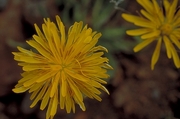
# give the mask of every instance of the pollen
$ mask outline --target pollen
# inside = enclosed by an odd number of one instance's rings
[[[163,24],[160,28],[162,35],[170,36],[169,35],[171,34],[172,30],[172,25],[168,24]]]

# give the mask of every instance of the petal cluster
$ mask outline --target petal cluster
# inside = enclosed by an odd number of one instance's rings
[[[83,101],[84,97],[93,98],[101,102],[100,93],[101,95],[100,89],[108,93],[108,90],[101,84],[106,84],[106,81],[102,80],[109,77],[107,73],[107,69],[113,69],[108,63],[108,59],[105,57],[103,57],[104,51],[107,52],[106,48],[102,46],[96,46],[96,44],[101,35],[102,34],[95,31],[85,25],[83,28],[83,22],[75,22],[69,29],[66,35],[65,27],[62,22],[59,16],[56,16],[57,25],[49,19],[44,19],[45,24],[42,24],[42,32],[39,28],[35,23],[35,28],[38,35],[33,35],[33,39],[26,42],[36,50],[27,50],[23,48],[18,47],[19,52],[13,52],[15,60],[19,62],[18,65],[22,66],[24,72],[22,74],[22,79],[19,80],[18,83],[13,90],[16,93],[20,93],[24,92],[28,90],[32,94],[30,98],[33,101],[30,107],[34,107],[38,101],[41,101],[40,109],[43,110],[47,107],[46,119],[53,118],[56,113],[59,104],[61,109],[65,108],[68,113],[72,111],[75,112],[75,104],[77,103],[84,112],[86,109]]]
[[[161,5],[158,4],[157,0],[137,0],[137,1],[144,9],[140,9],[141,16],[137,16],[123,13],[122,16],[126,21],[133,23],[140,28],[132,30],[128,30],[126,34],[133,36],[140,36],[143,41],[134,48],[134,51],[137,52],[139,51],[154,41],[158,41],[154,51],[151,62],[151,69],[154,69],[154,65],[157,63],[160,53],[160,51],[162,43],[164,43],[167,51],[167,54],[168,58],[172,58],[176,67],[178,68],[180,67],[180,63],[178,53],[177,54],[176,47],[180,50],[180,41],[179,43],[180,35],[180,12],[178,8],[177,10],[178,0],[163,0]]]

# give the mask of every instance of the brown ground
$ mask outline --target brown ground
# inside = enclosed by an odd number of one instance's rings
[[[164,48],[162,51],[161,56],[156,66],[154,71],[150,71],[150,59],[153,49],[153,44],[151,47],[147,48],[141,52],[135,54],[133,53],[128,54],[128,53],[121,51],[114,52],[113,54],[117,62],[117,67],[115,70],[115,75],[112,76],[107,86],[108,89],[112,95],[102,94],[103,101],[99,102],[95,100],[85,99],[85,103],[87,110],[83,113],[77,105],[76,114],[68,114],[63,110],[59,110],[54,119],[169,119],[180,118],[180,112],[179,77],[180,79],[179,71],[173,64],[172,60],[167,59]],[[42,15],[38,10],[38,5],[40,5],[47,10],[46,13],[53,19],[55,14],[59,14],[57,7],[49,0],[44,1],[42,0],[38,2],[31,0],[23,1],[25,0],[9,0],[6,5],[1,7],[0,16],[0,68],[1,66],[0,75],[0,119],[45,119],[45,111],[40,111],[38,105],[34,108],[30,109],[29,106],[31,103],[28,93],[18,94],[14,94],[11,90],[20,78],[21,69],[13,59],[12,51],[17,51],[16,46],[20,45],[23,47],[28,47],[24,43],[26,39],[29,39],[35,32],[33,28],[33,23],[41,24],[43,16],[47,14]]]

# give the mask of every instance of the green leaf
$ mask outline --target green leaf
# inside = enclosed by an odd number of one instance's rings
[[[101,37],[108,39],[108,40],[112,40],[112,38],[120,38],[124,36],[125,32],[125,28],[121,27],[111,28],[106,27],[108,28],[105,28],[102,32],[103,36]]]

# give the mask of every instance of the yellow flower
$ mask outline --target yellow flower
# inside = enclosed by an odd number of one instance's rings
[[[179,69],[180,65],[179,57],[175,48],[174,45],[178,48],[180,48],[180,41],[179,43],[180,35],[180,13],[179,9],[177,9],[178,0],[173,0],[171,3],[170,0],[163,0],[161,8],[160,6],[156,0],[137,0],[138,3],[144,8],[139,12],[143,15],[139,16],[138,16],[127,14],[122,14],[122,17],[129,22],[133,23],[137,26],[141,27],[141,28],[133,30],[129,30],[128,29],[127,34],[133,36],[140,36],[143,41],[134,48],[134,51],[137,52],[142,49],[149,44],[154,41],[157,40],[157,44],[152,57],[151,64],[151,68],[153,71],[155,65],[158,60],[160,53],[161,46],[162,42],[164,42],[167,52],[168,59],[169,58],[173,58],[175,66]]]
[[[24,71],[22,74],[22,79],[19,80],[18,83],[13,90],[16,93],[21,93],[29,90],[29,93],[33,93],[29,99],[34,100],[30,107],[34,107],[37,103],[37,102],[41,100],[40,110],[44,110],[46,106],[48,107],[46,115],[46,119],[53,118],[56,113],[58,104],[59,104],[61,109],[66,108],[67,113],[70,113],[71,111],[75,112],[75,103],[77,103],[84,112],[86,109],[83,102],[84,97],[94,98],[99,101],[102,99],[98,96],[102,93],[98,90],[101,89],[109,94],[108,90],[101,84],[106,84],[106,81],[102,80],[102,78],[108,78],[107,69],[113,69],[108,63],[108,59],[106,57],[102,57],[105,51],[107,52],[106,48],[102,46],[95,46],[102,33],[93,32],[92,29],[87,27],[87,25],[83,27],[83,22],[76,22],[69,28],[67,36],[65,33],[65,28],[63,24],[60,19],[60,17],[56,16],[57,26],[55,23],[51,22],[49,18],[44,20],[45,23],[42,26],[42,32],[35,23],[35,28],[38,35],[33,35],[33,39],[26,42],[31,46],[37,50],[37,51],[28,50],[18,47],[19,52],[13,52],[15,60],[19,62],[18,65],[22,66]]]

